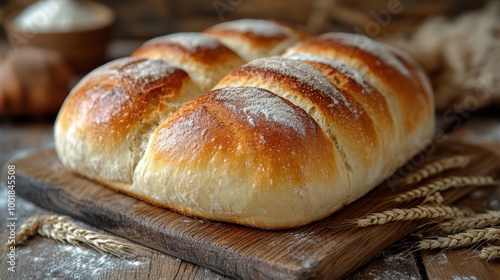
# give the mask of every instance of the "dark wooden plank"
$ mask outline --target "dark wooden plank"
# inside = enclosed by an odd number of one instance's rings
[[[62,245],[53,240],[36,236],[26,241],[24,245],[16,246],[16,267],[14,273],[7,270],[10,266],[6,261],[0,262],[0,270],[3,274],[0,279],[103,279],[110,280],[133,279],[153,280],[164,279],[211,280],[225,280],[226,278],[207,269],[154,250],[150,250],[145,247],[139,251],[139,257],[132,261],[123,260],[109,255],[103,255],[98,252],[88,248],[79,248],[68,245]],[[76,222],[83,228],[102,233],[106,233],[101,230],[80,222]],[[0,238],[3,241],[7,240],[7,233],[1,233]],[[3,260],[7,260],[7,252],[2,252],[0,255]],[[37,209],[37,215],[49,214],[45,211]],[[24,221],[19,214],[19,225]]]
[[[12,162],[16,166],[18,194],[48,209],[71,215],[77,218],[116,234],[177,257],[200,265],[229,276],[251,279],[262,278],[282,278],[290,279],[314,277],[321,278],[337,278],[345,276],[360,267],[393,243],[415,230],[419,223],[407,223],[387,224],[382,227],[360,228],[342,226],[346,220],[355,218],[397,206],[382,203],[393,190],[388,184],[384,184],[360,200],[339,212],[323,220],[297,229],[277,231],[267,231],[226,224],[193,219],[146,203],[116,192],[83,178],[74,175],[63,168],[57,159],[53,150],[47,150]],[[446,143],[434,148],[438,156],[445,156],[458,153],[475,154],[475,160],[465,172],[469,174],[486,174],[499,169],[498,157],[477,147],[455,143]],[[445,199],[452,201],[467,193],[471,189],[459,189],[449,194]]]
[[[500,272],[500,261],[487,262],[478,258],[477,255],[480,246],[475,248],[468,248],[438,251],[440,250],[422,251],[422,260],[426,270],[429,279],[445,279],[453,276],[457,279],[498,279]],[[479,112],[467,112],[463,114],[468,118],[461,120],[454,118],[453,129],[449,137],[450,138],[480,146],[500,155],[500,124],[497,112],[493,109],[489,111]],[[477,212],[483,212],[487,210],[500,210],[500,187],[482,187],[475,190],[455,203],[458,207],[470,209]],[[471,114],[475,116],[470,118]]]
[[[367,280],[390,279],[398,280],[403,279],[422,279],[417,265],[417,261],[414,256],[405,250],[401,250],[402,246],[399,244],[395,245],[390,247],[377,256],[367,264],[348,276],[345,280],[353,280],[360,279]]]
[[[451,275],[456,276],[455,279],[497,279],[500,275],[500,261],[487,261],[479,259],[477,255],[481,246],[474,246],[466,248],[456,249],[422,251],[422,258],[429,279],[445,279]],[[479,213],[489,210],[500,210],[500,187],[482,187],[478,188],[455,203],[459,207],[466,209],[470,209]]]
[[[142,260],[138,262],[128,262],[110,256],[105,257],[91,249],[80,249],[62,245],[53,240],[37,237],[27,241],[24,246],[16,246],[16,272],[12,273],[8,271],[9,264],[5,261],[0,262],[1,279],[53,279],[58,275],[59,279],[142,279],[146,280],[171,279],[175,278],[192,280],[205,279],[218,279],[222,280],[226,278],[207,269],[157,251],[148,250],[141,254]],[[20,156],[34,151],[53,146],[53,122],[32,122],[0,123],[0,167],[14,156]],[[50,212],[37,206],[21,197],[16,197],[16,215],[18,228],[29,217],[40,215],[50,214]],[[1,214],[0,219],[0,239],[3,243],[8,239],[7,220],[7,215]],[[7,209],[7,188],[0,188],[0,209]],[[101,229],[79,222],[83,228],[103,233],[106,233]],[[1,251],[0,259],[5,260],[7,252]]]
[[[434,251],[422,251],[422,258],[425,265],[427,275],[429,280],[452,279],[499,279],[500,275],[500,264],[498,261],[488,262],[480,259],[474,254],[478,253],[471,249],[463,248],[464,249],[451,250],[438,252]]]
[[[36,123],[7,124],[2,123],[0,127],[0,164],[3,166],[7,161],[13,157],[30,151],[34,151],[43,148],[47,148],[53,145],[53,123],[34,122]]]
[[[492,110],[485,113],[478,113],[472,118],[462,123],[458,123],[461,125],[454,125],[457,127],[449,137],[453,139],[457,139],[462,142],[466,142],[477,145],[480,145],[493,151],[500,155],[500,116],[498,116],[498,111]]]

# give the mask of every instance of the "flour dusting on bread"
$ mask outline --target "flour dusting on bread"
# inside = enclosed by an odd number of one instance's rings
[[[159,60],[147,59],[139,62],[135,64],[130,64],[124,67],[121,71],[125,76],[137,82],[146,83],[150,83],[158,81],[165,78],[173,73],[177,68],[174,67],[163,61]]]
[[[284,35],[284,28],[283,28],[276,24],[266,20],[241,19],[242,20],[238,20],[230,22],[218,24],[216,27],[221,29],[225,29],[237,31],[243,33],[252,33],[257,34],[263,36],[275,37],[276,36]]]
[[[343,94],[341,94],[335,86],[324,76],[317,70],[305,63],[300,61],[278,57],[271,57],[269,58],[264,58],[252,61],[247,65],[252,67],[252,66],[279,73],[288,77],[292,77],[312,90],[322,93],[326,97],[330,98],[331,102],[330,106],[338,106],[340,103],[347,108],[355,115],[359,114],[350,103]]]
[[[166,43],[176,44],[183,47],[192,52],[194,52],[202,48],[207,49],[213,49],[223,46],[216,38],[201,33],[193,32],[180,32],[155,38],[150,40],[147,44]]]
[[[243,115],[251,126],[256,126],[256,121],[255,119],[263,116],[265,120],[274,122],[285,128],[290,128],[305,137],[306,135],[306,128],[304,123],[297,108],[293,108],[291,104],[287,104],[283,99],[272,93],[266,90],[250,87],[240,88],[234,87],[236,88],[222,88],[217,91],[215,99],[223,102],[225,106],[229,108],[239,115]]]
[[[390,50],[385,44],[379,42],[362,35],[357,34],[339,33],[335,33],[334,38],[340,39],[342,43],[359,48],[377,57],[382,61],[395,69],[405,76],[411,76],[410,72],[405,66]]]
[[[362,93],[371,93],[373,90],[373,88],[361,74],[360,72],[344,63],[338,60],[329,59],[308,53],[296,53],[285,56],[290,59],[294,59],[304,61],[309,61],[318,63],[325,64],[335,69],[347,77],[353,80],[362,87]]]

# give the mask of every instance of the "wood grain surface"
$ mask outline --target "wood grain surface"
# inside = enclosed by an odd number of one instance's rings
[[[48,149],[10,162],[16,166],[17,178],[17,191],[19,195],[45,208],[69,215],[123,237],[190,262],[201,265],[221,274],[236,278],[255,279],[278,278],[282,279],[317,278],[338,278],[346,276],[370,260],[386,248],[415,230],[419,222],[394,223],[382,226],[365,228],[355,228],[345,224],[348,220],[397,206],[384,203],[395,190],[389,184],[383,184],[361,199],[335,214],[318,222],[292,230],[268,231],[253,229],[245,227],[190,218],[149,204],[111,190],[84,178],[74,175],[63,168],[52,149]],[[467,169],[449,173],[472,175],[497,174],[500,165],[497,156],[476,146],[450,142],[434,147],[436,152],[432,157],[442,157],[459,154],[473,155],[474,159]],[[472,188],[465,188],[446,193],[446,202],[451,202],[469,192]]]
[[[470,279],[500,279],[500,260],[492,261],[487,262],[477,257],[480,247],[476,245],[471,247],[461,248],[453,250],[434,250],[420,251],[422,266],[425,270],[423,273],[429,280],[452,279],[459,279],[463,280]],[[488,210],[500,210],[500,187],[480,187],[453,204],[462,209],[469,209],[478,213],[483,213]],[[500,150],[500,145],[496,145],[496,150]],[[491,145],[486,145],[486,148],[491,148]]]

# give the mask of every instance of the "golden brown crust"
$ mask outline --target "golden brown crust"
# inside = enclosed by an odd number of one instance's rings
[[[267,89],[280,96],[289,100],[295,105],[300,107],[309,113],[319,125],[323,131],[331,140],[342,157],[343,164],[352,185],[370,185],[379,183],[380,177],[378,172],[383,166],[384,160],[383,156],[380,137],[375,128],[373,121],[359,102],[347,91],[337,88],[318,71],[305,63],[300,61],[279,57],[272,57],[255,60],[233,71],[221,80],[216,88],[243,86],[252,86]],[[358,197],[358,193],[353,192],[352,197]]]
[[[284,33],[277,33],[261,34],[248,31],[242,31],[229,28],[215,26],[204,31],[205,33],[213,36],[219,38],[234,38],[237,40],[246,40],[250,44],[255,47],[262,48],[270,48],[275,45],[284,40],[287,39],[287,35]]]
[[[302,28],[294,25],[270,20],[254,20],[244,19],[218,24],[207,29],[203,32],[219,39],[242,57],[248,61],[264,56],[279,55],[283,53],[286,49],[301,41],[310,39],[312,35]]]
[[[415,86],[418,87],[418,91],[425,97],[429,108],[434,108],[434,101],[432,88],[429,80],[425,72],[422,67],[415,62],[409,55],[405,53],[401,50],[389,45],[386,45],[389,49],[405,66],[411,73],[411,77],[416,81]]]
[[[177,33],[159,37],[150,40],[145,43],[131,55],[134,57],[141,57],[159,59],[166,61],[170,64],[186,71],[196,84],[205,92],[211,89],[216,83],[221,78],[230,71],[244,63],[244,60],[217,39],[201,33],[189,32],[184,33]]]
[[[300,44],[288,51],[288,54],[299,53],[308,53],[331,59],[340,61],[358,70],[383,94],[391,108],[391,113],[398,124],[401,143],[408,143],[408,139],[421,139],[431,137],[428,127],[434,123],[434,111],[432,97],[424,81],[427,80],[416,65],[396,54],[394,49],[363,36],[355,34],[335,33],[327,33],[307,42]],[[402,149],[408,152],[408,147]]]
[[[55,126],[56,149],[65,166],[93,178],[118,183],[131,182],[133,169],[142,155],[142,147],[144,139],[157,125],[160,120],[166,117],[188,100],[202,93],[194,86],[187,73],[160,60],[128,57],[113,61],[91,72],[75,86],[63,105],[58,115]]]
[[[144,158],[139,165],[136,172],[138,194],[151,192],[151,187],[145,190],[140,186],[148,186],[158,180],[166,184],[156,184],[159,191],[153,191],[155,203],[195,216],[266,228],[279,228],[301,225],[312,219],[322,218],[346,203],[348,189],[341,185],[331,186],[337,182],[347,184],[344,173],[339,172],[335,148],[315,122],[306,112],[287,101],[263,89],[245,87],[218,89],[189,102],[156,129]],[[289,204],[294,200],[300,200],[300,204]],[[331,200],[334,196],[337,202],[333,206]]]
[[[131,55],[134,57],[167,58],[176,56],[194,60],[196,62],[203,64],[218,64],[227,60],[234,59],[238,59],[238,56],[231,50],[214,38],[200,33],[176,33],[169,35],[163,36],[152,39],[146,42]]]
[[[234,70],[243,60],[211,36],[191,33],[161,38],[146,43],[134,55],[148,58],[131,57],[110,63],[89,74],[77,85],[63,105],[55,125],[56,149],[64,165],[78,173],[120,191],[154,204],[192,216],[268,229],[296,227],[326,217],[347,203],[364,195],[422,148],[420,144],[432,135],[434,111],[431,91],[427,79],[419,67],[402,52],[352,34],[327,34],[312,39],[289,50],[285,57],[270,57],[254,60]],[[234,50],[242,50],[246,57],[282,53],[286,48],[309,37],[307,33],[276,21],[235,21],[209,29],[207,33],[219,33],[220,40]],[[201,92],[217,82],[215,89],[204,95],[197,97]]]
[[[138,121],[139,123],[150,114],[152,110],[161,110],[164,104],[160,104],[160,98],[179,99],[179,90],[189,77],[186,72],[170,66],[164,62],[135,58],[131,59],[127,58],[106,65],[94,71],[86,77],[84,81],[74,88],[72,95],[67,101],[61,113],[61,120],[58,124],[63,128],[72,126],[78,118],[86,133],[94,138],[105,137],[112,142],[122,140]],[[141,65],[145,67],[158,68],[159,76],[150,75],[141,79],[134,75],[138,74],[134,69]],[[131,70],[129,75],[127,70]]]
[[[286,56],[289,58],[304,61],[319,71],[333,84],[342,92],[348,92],[348,95],[352,96],[367,113],[367,116],[372,120],[383,148],[383,156],[392,155],[396,151],[400,141],[396,123],[385,98],[368,80],[355,69],[339,61],[329,59],[305,53],[299,53]]]

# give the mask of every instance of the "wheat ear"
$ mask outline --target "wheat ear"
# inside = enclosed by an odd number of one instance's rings
[[[404,179],[401,183],[402,187],[403,186],[419,183],[424,180],[433,176],[441,173],[448,170],[455,169],[463,168],[468,165],[471,159],[470,156],[463,155],[459,155],[440,159],[426,164]]]
[[[496,239],[500,238],[500,229],[494,228],[487,228],[485,229],[474,229],[468,230],[464,232],[444,237],[439,237],[435,239],[425,239],[418,242],[418,249],[429,249],[448,248],[452,248],[466,246],[475,244],[481,241],[488,240]]]
[[[427,196],[439,191],[444,191],[451,188],[457,188],[469,186],[478,186],[497,185],[500,183],[490,176],[451,176],[449,177],[443,178],[435,180],[427,184],[423,185],[404,193],[397,195],[393,200],[397,202],[406,202]]]
[[[482,249],[479,253],[479,257],[488,261],[494,260],[495,259],[500,258],[500,246],[486,246],[482,248]]]
[[[33,217],[29,219],[21,226],[16,238],[16,244],[21,244],[28,237],[37,233],[42,236],[53,239],[63,244],[69,244],[80,247],[87,246],[103,254],[110,254],[122,258],[132,258],[138,256],[139,246],[129,243],[123,242],[111,236],[102,234],[89,230],[84,229],[75,224],[68,221],[68,217],[56,215],[45,215],[43,216]]]
[[[470,217],[465,217],[452,220],[441,223],[436,226],[436,228],[443,231],[448,233],[457,232],[468,229],[479,229],[500,224],[500,211],[488,211],[488,212]]]
[[[439,205],[443,203],[444,201],[444,199],[441,193],[440,192],[436,192],[429,195],[425,196],[423,203],[424,205],[429,204]]]
[[[16,235],[15,236],[14,244],[22,244],[25,240],[34,235],[37,233],[37,230],[40,225],[41,220],[39,219],[29,218],[21,225]],[[5,244],[4,245],[4,250],[7,250],[13,244],[7,243]]]
[[[375,225],[382,225],[390,222],[397,221],[401,221],[425,219],[450,218],[459,217],[463,217],[464,213],[459,209],[455,207],[451,206],[418,206],[414,208],[402,209],[398,208],[377,213],[370,214],[365,217],[355,220],[354,222],[357,226],[362,227],[370,226]]]

